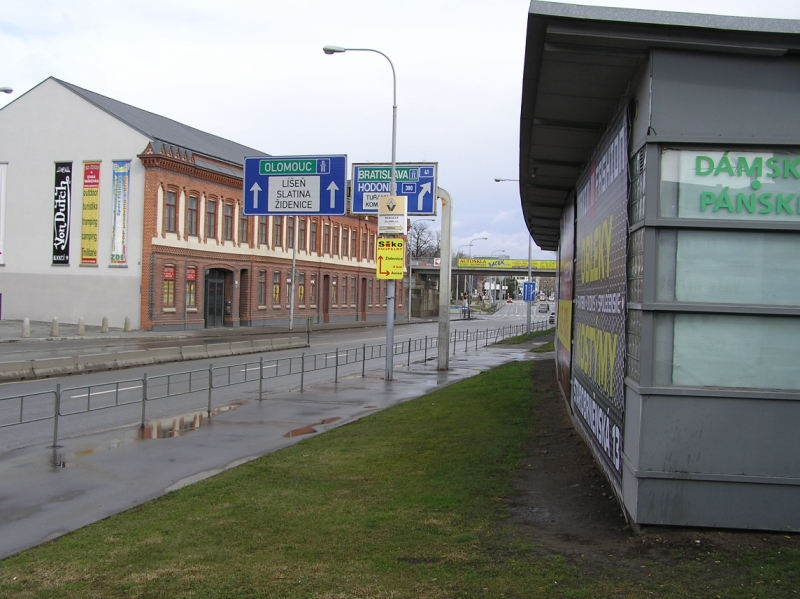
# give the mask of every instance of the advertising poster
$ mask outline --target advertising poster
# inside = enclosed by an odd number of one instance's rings
[[[562,392],[569,402],[571,393],[570,377],[571,369],[571,345],[573,317],[572,318],[574,248],[575,234],[574,228],[575,224],[574,218],[575,214],[574,198],[570,198],[562,212],[561,221],[557,276],[557,317],[556,354],[557,378]]]
[[[112,204],[112,232],[111,265],[120,266],[127,266],[127,236],[130,175],[131,161],[113,161]]]
[[[97,266],[97,249],[99,202],[100,162],[84,163],[81,229],[81,264]]]
[[[53,241],[52,265],[69,265],[71,193],[72,185],[72,162],[67,163],[55,163]]]
[[[7,164],[0,164],[0,264],[5,264],[3,244],[5,227],[5,212],[6,180]]]
[[[572,381],[571,402],[575,413],[594,449],[619,487],[621,482],[624,405],[625,340],[627,227],[627,125],[624,112],[620,112],[602,138],[578,184],[575,270],[574,275]]]
[[[527,259],[488,258],[479,258],[458,258],[458,267],[463,268],[498,268],[502,269],[511,268],[522,268],[527,269],[529,263]],[[542,270],[547,270],[551,271],[556,270],[557,261],[551,260],[531,260],[530,264],[533,271]]]

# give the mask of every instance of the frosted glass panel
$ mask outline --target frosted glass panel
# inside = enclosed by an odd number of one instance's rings
[[[656,362],[663,368],[671,363],[671,385],[684,386],[796,390],[800,387],[800,369],[798,365],[798,341],[800,337],[800,318],[728,315],[682,314],[658,314],[655,329],[663,335],[669,331],[668,321],[674,319],[672,348],[666,338],[655,344]],[[662,372],[656,383],[670,384],[668,374]],[[661,320],[665,320],[663,327],[659,326]],[[672,356],[666,355],[671,350]]]
[[[677,232],[677,244],[674,231],[665,231],[659,235],[658,285],[657,298],[662,301],[721,303],[766,305],[800,305],[800,258],[800,233],[793,233],[682,230]]]

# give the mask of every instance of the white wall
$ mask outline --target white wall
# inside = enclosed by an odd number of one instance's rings
[[[103,316],[109,316],[110,326],[122,326],[125,317],[129,315],[133,328],[139,328],[143,215],[144,169],[136,156],[145,149],[149,139],[83,99],[50,78],[0,110],[0,164],[6,163],[5,219],[1,220],[4,264],[0,266],[0,289],[4,319],[48,320],[57,316],[61,322],[75,322],[82,315],[88,324],[99,324]],[[113,160],[131,160],[130,195],[128,211],[128,268],[110,268],[111,237],[112,165]],[[52,266],[53,203],[56,162],[72,162],[73,174],[69,266]],[[99,208],[98,266],[80,266],[83,165],[85,161],[101,161]]]

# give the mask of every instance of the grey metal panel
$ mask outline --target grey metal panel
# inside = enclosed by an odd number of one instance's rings
[[[625,394],[625,415],[623,435],[623,459],[627,460],[634,470],[639,469],[639,461],[641,438],[641,420],[642,398],[637,392],[628,385],[626,385]]]
[[[653,479],[638,479],[638,498],[636,520],[637,524],[693,526],[771,530],[800,531],[800,486],[742,483]]]
[[[797,433],[797,424],[800,420],[800,401],[773,401],[762,399],[742,399],[646,395],[642,408],[641,451],[638,464],[638,470],[646,471],[744,475],[749,476],[799,478],[800,474],[800,437]]]
[[[636,478],[632,469],[628,463],[623,460],[622,487],[622,496],[623,506],[629,518],[636,523],[638,516],[638,490],[639,482]]]
[[[648,61],[641,69],[633,86],[634,91],[633,96],[635,103],[635,119],[632,113],[631,132],[631,141],[629,149],[631,155],[635,154],[647,140],[648,131],[650,122],[650,62]]]
[[[682,52],[656,49],[653,53],[652,65],[653,81],[653,109],[652,126],[658,136],[682,136],[715,138],[729,144],[730,137],[747,138],[753,144],[765,139],[780,139],[800,143],[800,111],[796,110],[797,99],[800,94],[800,59],[772,58]]]

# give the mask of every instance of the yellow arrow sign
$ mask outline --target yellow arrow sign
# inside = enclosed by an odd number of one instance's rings
[[[377,242],[376,260],[377,264],[377,279],[393,279],[400,280],[403,278],[405,263],[405,240],[402,238],[378,237]]]

